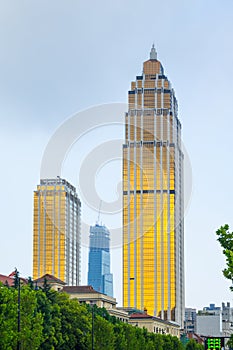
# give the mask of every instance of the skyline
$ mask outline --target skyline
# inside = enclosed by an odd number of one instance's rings
[[[232,295],[229,290],[229,282],[221,275],[225,262],[214,233],[219,226],[228,223],[233,231],[231,200],[232,195],[231,180],[232,167],[230,160],[232,117],[227,101],[231,101],[233,72],[232,62],[233,50],[230,45],[233,32],[232,16],[233,4],[227,0],[220,4],[216,1],[192,1],[187,5],[182,1],[157,4],[148,0],[149,13],[146,6],[132,2],[111,4],[102,1],[89,7],[89,2],[64,4],[58,1],[52,1],[48,4],[44,1],[31,3],[25,0],[25,6],[16,3],[1,3],[0,39],[0,71],[2,79],[0,83],[1,147],[1,179],[3,200],[1,204],[2,235],[1,273],[9,274],[16,266],[24,276],[32,275],[32,235],[33,191],[39,180],[41,160],[44,150],[54,131],[63,121],[76,112],[97,104],[117,101],[126,102],[129,83],[140,70],[153,41],[159,57],[166,69],[166,73],[174,84],[179,105],[179,113],[183,128],[183,141],[188,151],[193,171],[193,190],[189,209],[185,216],[185,266],[186,306],[200,308],[212,302],[219,306],[222,301],[232,301]],[[134,34],[129,27],[129,19],[134,20],[140,18],[143,24],[137,27]],[[118,277],[117,268],[112,260],[113,275]],[[90,218],[90,224],[94,223],[97,215]],[[70,175],[68,181],[76,185]],[[124,118],[123,114],[118,117],[122,123]],[[92,25],[85,22],[87,16]],[[100,186],[100,192],[107,196]],[[164,14],[156,17],[156,13]]]

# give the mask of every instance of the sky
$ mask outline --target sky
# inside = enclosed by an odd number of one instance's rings
[[[137,1],[82,1],[36,0],[6,1],[0,0],[0,147],[1,170],[0,174],[1,192],[1,236],[0,273],[9,274],[16,266],[23,276],[32,276],[33,193],[40,179],[42,161],[48,145],[58,130],[63,131],[73,116],[79,116],[80,128],[86,119],[91,122],[92,111],[108,111],[106,105],[115,112],[114,119],[85,133],[70,146],[62,164],[61,175],[77,187],[82,203],[82,218],[86,226],[94,224],[98,216],[98,204],[90,208],[80,185],[80,168],[83,172],[90,154],[93,159],[103,153],[100,146],[105,143],[105,150],[123,137],[124,113],[127,109],[127,93],[135,76],[141,74],[143,61],[148,59],[151,46],[154,42],[160,60],[175,90],[179,106],[179,118],[182,124],[182,138],[190,164],[186,177],[186,192],[189,200],[185,212],[185,256],[186,306],[200,309],[212,302],[220,306],[222,301],[232,301],[232,295],[229,290],[230,282],[222,276],[225,260],[215,234],[216,229],[227,222],[233,231],[232,199],[233,195],[232,179],[233,167],[231,156],[232,145],[233,115],[231,107],[233,91],[233,48],[232,44],[233,30],[233,2],[229,0],[181,0],[164,2],[155,0]],[[91,180],[99,197],[105,204],[118,203],[113,217],[101,213],[101,220],[113,229],[121,224],[119,201],[121,174],[121,162],[117,153],[110,161],[105,159],[95,171]],[[121,306],[121,251],[119,242],[112,248],[112,270],[114,277],[114,294]],[[87,284],[87,248],[83,243],[82,252],[82,284]],[[88,116],[85,120],[85,110]]]

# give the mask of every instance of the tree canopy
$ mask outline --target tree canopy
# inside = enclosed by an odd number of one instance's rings
[[[179,339],[169,335],[165,335],[150,333],[144,328],[135,327],[128,324],[124,323],[109,315],[106,309],[94,306],[93,314],[91,307],[85,304],[81,304],[75,299],[69,299],[67,294],[60,292],[56,292],[49,287],[46,280],[42,288],[34,288],[31,280],[29,285],[21,285],[20,290],[20,332],[18,332],[17,322],[18,300],[18,288],[0,285],[0,349],[6,350],[11,349],[17,349],[17,344],[19,341],[21,350],[33,349],[58,350],[87,350],[91,349],[92,337],[92,317],[94,314],[94,350],[142,350],[181,350],[183,347]]]
[[[217,239],[223,249],[223,254],[225,255],[226,259],[226,267],[223,271],[223,275],[228,279],[232,281],[233,281],[233,232],[230,232],[229,227],[229,225],[225,224],[226,225],[222,226],[216,231]],[[231,285],[230,289],[233,290],[233,288]]]

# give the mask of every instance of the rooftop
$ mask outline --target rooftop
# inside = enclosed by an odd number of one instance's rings
[[[102,294],[100,293],[94,289],[91,285],[86,285],[88,286],[64,286],[63,289],[64,292],[73,293],[81,293],[79,294],[87,293],[91,293],[89,294],[93,293]]]
[[[9,284],[7,285],[12,286],[14,285],[14,281],[15,271],[14,271],[8,275],[8,276],[0,274],[0,282],[4,284]],[[24,278],[20,277],[21,282],[24,282],[22,283],[27,284],[28,282],[26,278]]]
[[[58,175],[57,178],[51,179],[41,179],[40,181],[40,185],[49,186],[64,185],[75,193],[76,193],[76,188],[72,185],[66,180],[61,178]]]
[[[145,313],[133,313],[129,315],[131,316],[130,317],[131,319],[136,318],[150,318],[150,319],[154,317],[152,316],[151,316]]]
[[[9,286],[13,286],[14,284],[14,278],[0,274],[0,282],[4,284],[8,284]]]
[[[64,285],[67,284],[63,281],[50,274],[47,274],[43,275],[43,276],[39,278],[34,280],[35,283],[43,283],[45,279],[46,279],[48,283],[55,283]]]

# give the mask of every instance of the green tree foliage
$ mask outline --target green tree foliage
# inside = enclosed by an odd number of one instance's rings
[[[122,350],[128,349],[127,348],[127,341],[126,337],[122,324],[116,324],[114,325],[115,343],[115,349]]]
[[[9,288],[4,286],[0,286],[0,349],[16,349],[18,339],[22,350],[31,349],[39,349],[42,337],[43,323],[43,318],[41,313],[37,311],[37,304],[36,293],[27,287],[21,287],[20,299],[20,320],[21,330],[18,335],[18,315],[18,290],[14,288]]]
[[[37,309],[37,303],[36,292],[31,290],[30,287],[21,287],[20,299],[20,317],[21,329],[19,338],[20,342],[21,349],[39,349],[41,342],[43,330],[43,317],[41,313]],[[17,301],[15,298],[15,304]]]
[[[188,343],[186,345],[185,349],[188,350],[204,350],[204,346],[200,344],[197,343],[194,339],[190,339]]]
[[[183,346],[179,339],[177,337],[173,337],[172,339],[173,345],[173,350],[183,350]],[[201,350],[201,349],[203,348],[199,349]],[[204,347],[203,349],[204,350]]]
[[[28,280],[28,286],[32,289],[34,289],[34,284],[32,279],[29,275]]]
[[[61,323],[62,341],[57,347],[57,349],[67,350],[70,349],[77,349],[82,350],[89,349],[91,342],[91,315],[89,314],[85,305],[81,305],[77,300],[73,299],[70,300],[67,294],[63,293],[56,293],[57,296],[56,301],[59,306],[60,310]]]
[[[16,347],[17,322],[16,324],[17,316],[17,303],[15,303],[15,294],[16,296],[15,290],[11,290],[7,287],[3,287],[3,285],[0,285],[0,341],[0,349],[10,349]]]
[[[229,232],[229,225],[225,224],[227,225],[222,226],[216,231],[217,239],[223,249],[223,254],[225,255],[226,259],[226,265],[227,267],[223,270],[223,274],[226,278],[232,280],[233,282],[233,232]],[[233,290],[233,287],[230,287],[231,290]]]
[[[229,350],[232,350],[233,348],[233,333],[227,343],[227,345],[229,348]]]
[[[85,304],[81,304],[75,299],[71,299],[64,293],[56,292],[50,288],[46,281],[42,288],[33,288],[33,280],[26,286],[20,285],[20,332],[18,332],[18,288],[0,285],[0,349],[7,350],[17,350],[17,341],[20,341],[20,350],[26,350],[31,349],[35,350],[39,349],[44,350],[91,350],[92,330],[92,308]],[[134,327],[128,324],[121,322],[114,317],[110,316],[106,309],[94,306],[94,350],[182,350],[181,342],[175,337],[159,334],[150,333],[144,328]]]
[[[49,350],[54,349],[62,342],[61,321],[60,308],[58,304],[51,301],[47,295],[41,290],[36,290],[37,304],[37,308],[39,312],[43,315],[43,333],[41,343],[41,349]]]
[[[97,350],[104,350],[102,349],[109,350],[114,350],[114,344],[115,340],[114,327],[111,323],[106,320],[98,315],[94,318],[94,349]]]

